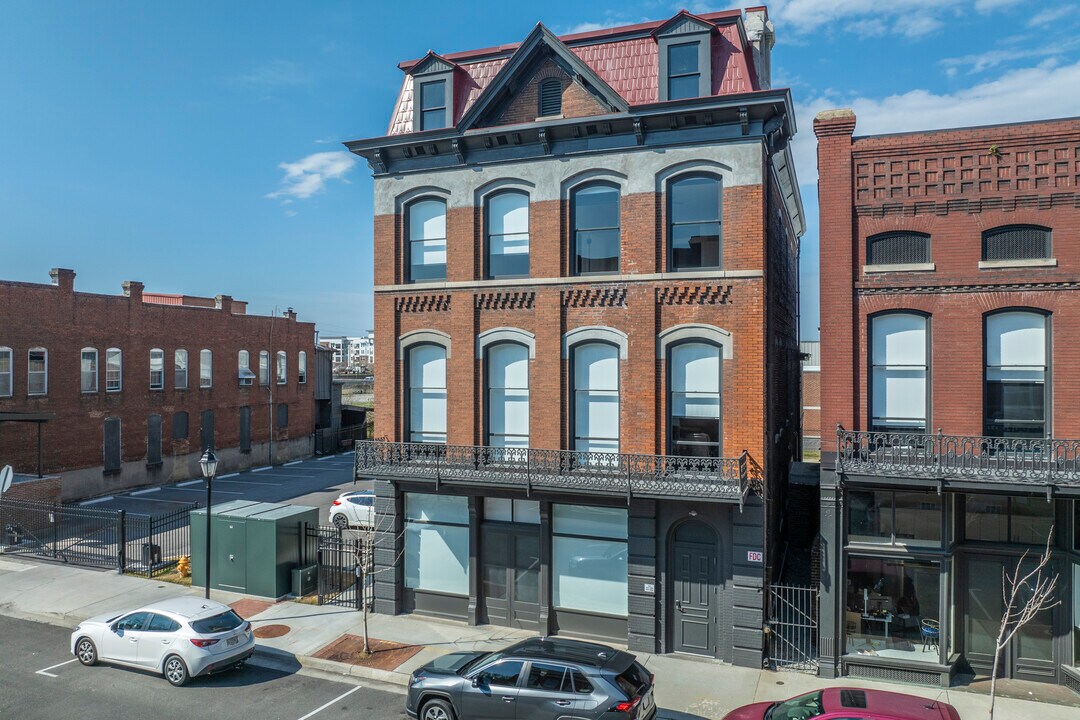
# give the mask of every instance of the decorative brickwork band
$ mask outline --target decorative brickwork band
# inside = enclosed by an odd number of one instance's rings
[[[685,285],[661,288],[657,289],[656,294],[657,303],[663,305],[708,305],[727,304],[730,300],[732,285]]]
[[[1064,281],[1062,282],[1045,282],[959,285],[937,286],[926,285],[914,286],[859,287],[855,290],[859,296],[876,295],[909,294],[960,294],[1004,292],[1080,290],[1080,282],[1074,281]]]
[[[474,297],[474,308],[480,310],[532,310],[535,299],[535,291],[527,291],[513,292],[507,291],[478,292]]]
[[[449,311],[451,303],[451,296],[447,294],[445,295],[424,295],[404,296],[395,298],[395,310],[398,312],[413,313],[443,311]]]
[[[887,203],[880,205],[858,205],[854,210],[859,217],[942,215],[953,213],[976,214],[987,211],[999,211],[1010,212],[1026,208],[1045,210],[1061,207],[1073,207],[1080,208],[1080,194],[1073,192],[1060,192],[1043,195],[1028,195],[1005,198],[1001,197],[964,198],[936,201],[919,201],[907,203]]]
[[[565,307],[626,307],[626,287],[601,287],[599,288],[582,288],[563,291],[562,296],[562,302]]]

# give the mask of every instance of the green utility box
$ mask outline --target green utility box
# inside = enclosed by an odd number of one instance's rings
[[[313,527],[318,525],[319,513],[315,507],[237,500],[213,506],[211,514],[211,588],[278,599],[292,590],[292,571],[300,565],[302,535],[304,523]],[[201,508],[190,514],[192,585],[202,587],[205,583],[206,510]]]

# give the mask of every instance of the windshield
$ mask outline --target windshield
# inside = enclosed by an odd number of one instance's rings
[[[191,626],[194,631],[200,634],[211,634],[229,631],[239,627],[244,621],[231,610],[227,612],[208,618],[198,620],[191,622]]]
[[[481,668],[489,665],[501,659],[505,656],[505,651],[498,651],[481,655],[468,662],[459,670],[459,674],[464,674]]]
[[[810,720],[824,714],[822,695],[821,690],[790,699],[776,704],[766,713],[765,720]]]

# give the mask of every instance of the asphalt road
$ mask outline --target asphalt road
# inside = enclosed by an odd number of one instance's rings
[[[63,628],[0,616],[0,718],[15,720],[115,720],[125,718],[244,720],[322,720],[333,718],[376,720],[403,720],[404,695],[397,692],[249,665],[242,669],[196,679],[183,688],[173,688],[160,676],[141,671],[103,665],[83,667],[68,653],[69,631]]]
[[[329,505],[342,491],[370,489],[370,481],[353,483],[353,454],[331,456],[259,470],[224,474],[213,481],[213,505],[235,500],[253,500],[319,507],[321,524],[329,524]],[[99,500],[84,504],[95,508],[122,509],[130,513],[160,515],[174,511],[188,503],[199,502],[201,506],[205,504],[205,484],[200,480],[115,495],[104,501]]]

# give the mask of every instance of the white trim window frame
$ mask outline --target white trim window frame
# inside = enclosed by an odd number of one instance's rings
[[[307,355],[306,351],[299,351],[298,356],[298,384],[307,384]]]
[[[269,351],[264,350],[259,352],[259,382],[260,386],[268,386],[270,377],[269,372]]]
[[[27,395],[32,396],[43,396],[48,394],[48,352],[46,348],[40,347],[29,348],[27,355],[28,359],[27,374]]]
[[[80,352],[80,387],[81,393],[86,394],[97,393],[99,389],[98,368],[98,352],[96,348],[88,347],[84,347]]]
[[[11,347],[0,347],[0,397],[11,397],[13,394],[13,362],[14,354]]]
[[[287,384],[287,353],[284,351],[278,351],[276,355],[276,384],[281,385]]]
[[[153,348],[150,352],[150,381],[149,388],[152,390],[163,390],[165,383],[164,354],[164,350],[159,348]]]
[[[118,348],[113,347],[107,349],[105,355],[105,362],[106,392],[118,392],[122,391],[122,350]]]
[[[213,355],[211,350],[205,348],[200,350],[199,361],[199,385],[200,389],[208,389],[213,387],[213,372],[212,361]]]
[[[174,351],[174,388],[184,390],[188,389],[188,353],[186,349],[181,348]]]

